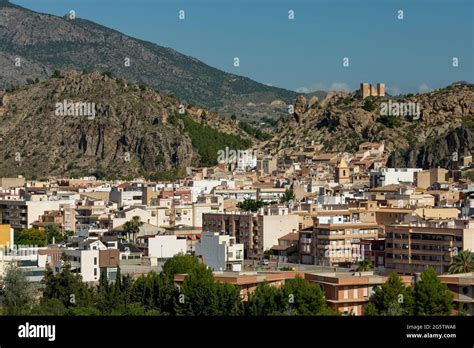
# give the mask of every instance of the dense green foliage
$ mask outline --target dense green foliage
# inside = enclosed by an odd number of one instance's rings
[[[451,312],[453,297],[452,293],[448,290],[447,286],[440,281],[432,268],[429,268],[421,274],[421,278],[414,286],[405,286],[398,274],[392,273],[389,277],[388,281],[380,287],[376,287],[365,310],[365,315],[389,315],[393,316],[402,315],[416,315],[420,316],[429,315],[449,315]]]
[[[400,117],[396,116],[388,115],[382,115],[378,120],[379,122],[383,124],[389,128],[393,128],[400,127],[401,125]]]
[[[253,294],[249,295],[248,301],[246,304],[245,311],[247,315],[255,315],[259,316],[272,315],[333,315],[337,314],[328,307],[323,293],[320,287],[305,280],[300,278],[287,280],[281,288],[271,286],[267,283],[263,283],[258,285]]]
[[[62,257],[63,264],[61,272],[54,273],[49,267],[43,280],[42,297],[40,301],[35,300],[30,286],[21,270],[9,271],[1,284],[7,284],[2,292],[2,300],[7,314],[42,315],[184,315],[192,316],[233,315],[324,315],[336,313],[328,309],[321,287],[300,278],[289,280],[280,288],[263,283],[258,286],[255,292],[248,297],[248,301],[243,301],[238,288],[229,283],[216,282],[212,272],[194,256],[181,254],[169,259],[165,264],[160,274],[153,272],[142,275],[135,280],[128,276],[121,275],[119,267],[115,281],[108,281],[106,272],[102,272],[97,286],[90,286],[82,282],[81,277],[73,272],[68,258]],[[187,274],[179,288],[174,282],[175,274]]]
[[[272,138],[272,135],[259,129],[254,127],[247,123],[243,121],[240,121],[238,126],[248,134],[258,139],[263,141],[268,140]]]
[[[237,203],[236,207],[243,211],[247,211],[256,212],[261,208],[268,204],[261,200],[245,199],[244,200],[244,201]]]
[[[374,97],[370,96],[364,99],[363,109],[369,112],[371,112],[375,111],[377,106],[376,104],[376,100]]]
[[[42,247],[46,245],[47,240],[47,236],[45,231],[41,231],[37,229],[31,228],[15,232],[14,236],[14,240],[16,245],[28,245]]]
[[[250,140],[241,138],[237,135],[224,133],[217,130],[208,125],[204,122],[197,122],[187,115],[177,114],[170,116],[169,122],[174,125],[177,126],[180,119],[182,121],[184,128],[184,132],[188,133],[191,139],[193,147],[196,148],[201,158],[200,164],[203,166],[212,166],[217,164],[218,151],[228,147],[235,150],[251,148],[252,143]]]
[[[9,263],[4,271],[4,275],[0,278],[0,299],[6,315],[19,315],[27,313],[33,301],[33,287],[28,281],[24,272],[13,263]]]
[[[415,305],[416,315],[449,315],[451,311],[453,299],[452,293],[448,290],[447,286],[440,281],[437,276],[435,271],[431,268],[429,268],[421,274],[421,280],[416,283],[414,290]]]

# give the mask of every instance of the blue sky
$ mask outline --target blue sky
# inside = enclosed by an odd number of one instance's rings
[[[389,92],[393,94],[425,91],[445,86],[459,80],[474,81],[474,0],[469,0],[11,0],[16,4],[41,12],[60,15],[75,9],[77,17],[88,19],[131,36],[173,48],[180,52],[197,58],[210,65],[225,71],[249,77],[257,81],[293,90],[345,89],[356,90],[360,82],[385,82]],[[240,67],[233,67],[233,57],[240,57]],[[296,16],[292,21],[288,19],[288,10],[293,10]],[[181,10],[185,10],[185,20],[180,20],[177,14]],[[459,67],[452,67],[453,56],[459,59]],[[343,67],[343,57],[349,58],[349,67]],[[398,20],[398,10],[403,10],[404,19]]]

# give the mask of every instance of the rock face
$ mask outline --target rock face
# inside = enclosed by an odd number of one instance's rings
[[[68,175],[82,175],[99,171],[118,176],[145,175],[175,170],[200,163],[200,157],[189,135],[184,132],[181,120],[173,123],[169,122],[170,117],[177,114],[181,103],[175,98],[163,96],[152,90],[118,79],[111,78],[97,73],[85,74],[77,72],[68,72],[61,78],[54,78],[41,83],[29,85],[4,95],[2,101],[4,113],[0,120],[0,138],[3,140],[0,147],[0,176],[23,174],[29,176]],[[221,129],[229,129],[230,123],[209,112],[206,117],[212,126]],[[189,109],[187,115],[199,123],[205,110]],[[90,109],[63,108],[64,103],[85,103]],[[79,110],[93,110],[96,114],[81,112]]]
[[[294,122],[280,122],[272,141],[265,145],[274,153],[285,148],[299,147],[315,142],[323,144],[325,151],[355,151],[363,141],[382,142],[390,153],[389,165],[398,166],[416,166],[426,168],[446,165],[450,160],[452,152],[458,152],[459,156],[470,154],[474,149],[473,135],[474,115],[474,85],[465,83],[456,83],[447,87],[430,93],[404,96],[395,98],[383,97],[374,99],[374,110],[369,107],[353,93],[331,93],[324,100],[308,108],[305,99],[298,99],[295,105]],[[394,103],[419,105],[420,115],[408,115],[383,117],[381,110],[384,103]]]
[[[299,123],[301,120],[301,118],[306,111],[307,111],[308,105],[306,98],[302,95],[299,95],[296,99],[294,106],[294,116],[295,120]]]
[[[288,104],[297,96],[295,92],[258,83],[247,78],[224,72],[209,66],[198,60],[161,46],[129,37],[116,31],[83,19],[70,19],[34,12],[5,1],[0,1],[0,89],[12,86],[25,84],[28,78],[44,80],[50,77],[54,70],[68,70],[111,71],[114,75],[136,83],[142,83],[158,90],[163,94],[173,94],[185,103],[214,109],[224,115],[241,117],[244,111],[248,117],[256,116],[261,117],[275,112],[275,107],[270,105],[273,100],[282,100]],[[283,114],[287,111],[284,105],[277,112]],[[125,58],[129,58],[131,66],[125,66]],[[248,102],[255,103],[252,108],[245,107]],[[20,59],[20,66],[15,66],[16,58]]]

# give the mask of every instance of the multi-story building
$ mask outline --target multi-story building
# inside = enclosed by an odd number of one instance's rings
[[[474,272],[469,273],[453,274],[447,274],[439,276],[440,281],[448,286],[453,295],[453,300],[456,305],[456,310],[465,312],[469,315],[474,315]]]
[[[415,180],[415,173],[423,170],[420,168],[382,168],[379,170],[374,170],[370,172],[370,187],[382,187],[388,185],[405,183],[410,185],[414,184]]]
[[[324,223],[319,223],[315,218],[315,224],[313,229],[300,231],[299,247],[300,253],[300,263],[315,264],[329,266],[334,266],[351,264],[360,260],[364,257],[361,247],[361,239],[377,239],[381,230],[380,226],[374,223],[348,222],[343,222],[331,220]]]
[[[205,231],[201,236],[200,242],[196,245],[196,255],[200,256],[204,264],[216,271],[228,270],[229,271],[242,271],[244,258],[244,245],[240,243],[235,243],[235,237],[221,234],[217,232],[211,232]]]
[[[408,223],[391,225],[386,226],[386,242],[385,246],[386,254],[386,270],[406,274],[418,273],[423,271],[428,267],[434,268],[438,274],[446,273],[451,262],[458,251],[467,249],[474,250],[474,221],[461,219],[454,219],[450,220],[420,220]]]
[[[299,216],[288,213],[288,208],[280,208],[276,209],[269,208],[258,213],[241,213],[231,214],[227,213],[221,214],[203,214],[203,230],[207,230],[213,232],[221,232],[236,238],[236,242],[244,244],[244,254],[245,258],[254,259],[259,259],[263,257],[264,251],[268,250],[278,243],[278,238],[298,229],[299,221]]]
[[[334,273],[326,272],[328,273],[305,273],[305,279],[311,282],[318,284],[323,290],[328,305],[335,310],[345,315],[363,315],[365,306],[369,301],[375,287],[379,286],[386,282],[387,277],[373,274],[373,272],[358,272],[352,273],[346,272]],[[402,280],[406,285],[410,284],[411,278],[405,276]]]
[[[32,227],[33,222],[37,221],[41,215],[43,215],[46,211],[57,210],[64,204],[69,204],[72,202],[55,199],[35,200],[27,200],[24,199],[20,200],[4,200],[0,201],[0,213],[1,223],[6,224],[10,224],[14,230],[20,230]]]

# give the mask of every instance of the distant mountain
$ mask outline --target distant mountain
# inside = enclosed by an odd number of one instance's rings
[[[162,94],[174,94],[185,103],[207,107],[229,116],[234,114],[239,118],[253,119],[267,117],[277,118],[286,112],[287,104],[291,104],[296,96],[296,92],[270,86],[256,82],[248,78],[224,72],[205,64],[197,59],[181,54],[175,50],[133,38],[85,19],[69,19],[67,15],[62,17],[38,13],[10,3],[5,0],[0,0],[0,88],[5,88],[26,83],[27,79],[36,79],[45,80],[56,70],[69,70],[110,71],[115,76],[121,77],[133,82],[145,84],[158,90]],[[125,58],[130,59],[130,67],[125,66]],[[15,58],[20,58],[20,66],[15,65]]]
[[[212,165],[217,163],[217,151],[227,146],[232,149],[243,149],[251,146],[253,139],[228,118],[223,118],[212,112],[195,107],[181,108],[182,103],[174,97],[162,95],[151,89],[100,73],[83,73],[71,71],[42,82],[31,82],[26,86],[0,93],[0,177],[21,174],[29,178],[68,175],[77,177],[90,174],[107,178],[142,176],[154,179],[170,179],[182,175],[186,166]]]
[[[415,95],[411,94],[395,97],[370,97],[363,100],[354,93],[345,93],[341,92],[331,93],[321,102],[308,100],[302,96],[298,98],[294,108],[296,113],[279,124],[272,140],[261,145],[275,153],[292,148],[299,148],[310,143],[318,142],[323,145],[323,151],[356,151],[359,144],[366,141],[383,142],[390,153],[388,165],[396,167],[421,167],[426,168],[450,165],[452,153],[457,152],[459,156],[472,154],[474,150],[474,85],[463,82],[459,82],[433,92]],[[395,103],[404,108],[410,105],[419,106],[419,115],[384,115],[382,108],[390,103]],[[395,110],[392,104],[391,111]]]

